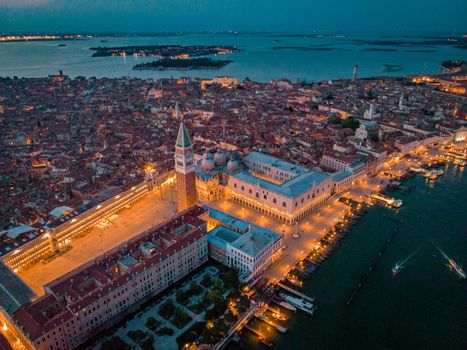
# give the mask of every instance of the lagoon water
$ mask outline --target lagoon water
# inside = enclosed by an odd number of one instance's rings
[[[182,34],[173,36],[131,37],[100,37],[83,40],[20,42],[0,43],[0,77],[43,77],[49,74],[57,74],[60,69],[72,77],[79,76],[113,77],[130,76],[150,78],[190,76],[207,78],[219,75],[235,76],[240,79],[249,78],[256,81],[287,78],[294,82],[298,80],[315,81],[351,77],[354,64],[359,64],[359,77],[390,75],[432,74],[440,73],[440,65],[443,60],[452,59],[467,59],[467,50],[444,45],[377,45],[361,43],[357,40],[395,40],[412,41],[430,40],[425,38],[408,38],[348,35],[344,36],[306,36],[259,34]],[[133,64],[155,60],[154,57],[93,57],[89,48],[99,46],[156,45],[158,44],[203,45],[235,45],[245,50],[245,52],[219,56],[224,59],[231,59],[232,63],[218,70],[166,71],[132,71]],[[395,72],[386,72],[383,64],[402,65],[402,70]]]
[[[467,280],[462,280],[446,266],[446,262],[431,241],[439,245],[449,256],[467,267],[467,179],[464,169],[449,165],[445,170],[446,174],[432,184],[420,175],[404,184],[417,186],[411,193],[403,194],[397,191],[393,195],[404,200],[404,206],[397,211],[379,206],[372,207],[348,233],[341,244],[304,285],[303,293],[317,297],[318,310],[313,318],[298,311],[285,325],[289,330],[285,335],[268,330],[266,324],[261,326],[274,344],[274,349],[424,349],[467,349]],[[399,230],[366,283],[350,306],[345,303],[396,225]],[[395,263],[413,253],[421,245],[420,249],[396,278],[392,276],[391,270]],[[241,347],[245,349],[260,349],[265,347],[248,333],[243,333]],[[399,224],[384,218],[385,214],[403,219],[403,223]]]

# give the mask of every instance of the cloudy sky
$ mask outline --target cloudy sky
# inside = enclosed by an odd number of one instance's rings
[[[386,32],[467,31],[467,0],[325,0],[321,1],[311,0],[0,0],[0,32],[40,31],[85,32],[102,31],[117,32],[214,31],[236,30],[241,31],[298,31],[302,32],[323,31],[365,31]]]

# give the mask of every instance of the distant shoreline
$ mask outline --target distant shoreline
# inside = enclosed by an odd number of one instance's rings
[[[80,41],[89,40],[89,38],[49,38],[29,39],[20,39],[22,38],[7,40],[2,40],[2,38],[0,38],[0,44],[5,43],[9,43],[28,42],[38,42],[57,41]]]
[[[155,56],[163,58],[187,58],[197,56],[202,56],[218,54],[228,54],[236,52],[242,52],[243,50],[235,46],[229,45],[130,45],[132,46],[92,47],[88,50],[95,51],[92,55],[92,57],[124,56],[128,55],[149,56]]]

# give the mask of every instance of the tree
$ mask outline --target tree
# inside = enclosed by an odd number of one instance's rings
[[[341,120],[342,121],[340,117],[338,116],[333,116],[330,118],[330,122],[333,124],[341,124]]]
[[[350,128],[355,131],[359,126],[360,124],[360,122],[351,117],[348,118],[343,120],[342,121],[342,126],[345,128]]]
[[[224,272],[222,278],[226,287],[233,289],[237,289],[239,288],[238,271],[234,269],[228,269],[228,270]]]
[[[206,274],[205,274],[201,282],[201,283],[204,287],[209,288],[212,284],[212,280],[210,276]]]

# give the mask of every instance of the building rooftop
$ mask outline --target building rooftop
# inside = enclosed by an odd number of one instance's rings
[[[213,244],[225,250],[227,249],[227,244],[230,244],[236,241],[241,235],[241,234],[233,231],[225,227],[221,226],[217,226],[216,228],[209,232],[207,239],[209,243]]]
[[[229,243],[231,246],[241,251],[245,254],[251,257],[255,257],[262,252],[265,247],[274,242],[280,239],[281,235],[271,231],[261,228],[257,227],[253,227],[250,231],[244,234],[232,243]]]
[[[248,154],[243,160],[247,163],[254,163],[261,164],[276,168],[284,172],[285,172],[297,175],[304,173],[308,173],[311,171],[308,169],[300,166],[280,159],[270,155],[255,151]]]
[[[214,219],[223,223],[224,226],[235,229],[241,232],[246,232],[248,229],[250,224],[249,223],[245,221],[220,211],[207,206],[204,207],[207,208],[209,212],[209,216]]]
[[[251,256],[255,256],[266,246],[272,241],[277,241],[282,235],[266,229],[211,208],[208,208],[210,217],[221,222],[221,224],[208,233],[208,242],[216,245],[221,248],[226,249],[230,245],[238,249]],[[232,230],[232,229],[236,229],[244,234],[241,234]]]
[[[192,143],[190,138],[183,121],[180,124],[180,125],[176,142],[176,146],[179,147],[186,148],[192,146]]]
[[[51,215],[55,217],[61,217],[75,211],[73,208],[66,206],[60,206],[53,209],[53,210],[49,212],[49,215]]]
[[[258,152],[251,152],[243,159],[248,165],[265,166],[278,169],[279,171],[294,175],[291,179],[279,184],[267,180],[256,176],[250,171],[242,171],[236,174],[230,175],[241,180],[278,194],[288,197],[295,197],[306,191],[311,187],[327,179],[329,175],[323,172],[317,172],[312,170],[280,159],[273,156]]]
[[[334,182],[339,182],[352,175],[352,172],[344,170],[336,172],[332,174],[331,175],[331,176]]]
[[[35,297],[35,293],[14,273],[6,266],[0,261],[0,304],[10,315],[15,311],[21,306],[31,301]]]
[[[281,184],[276,184],[257,177],[248,172],[239,172],[241,173],[230,175],[241,180],[257,186],[269,191],[291,198],[296,197],[305,192],[311,187],[329,178],[329,174],[322,172],[317,172],[310,170],[305,173],[301,173],[293,178]]]
[[[0,232],[0,236],[4,235],[5,233],[7,237],[11,239],[15,239],[22,234],[29,232],[33,232],[37,230],[37,229],[28,225],[27,225],[22,224],[18,226],[7,230],[2,232]]]

